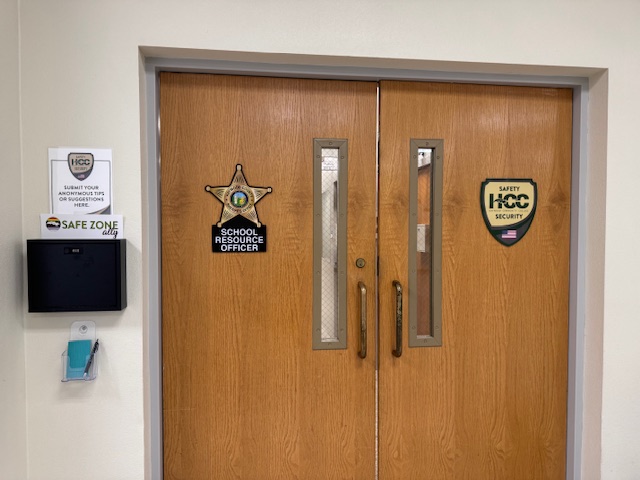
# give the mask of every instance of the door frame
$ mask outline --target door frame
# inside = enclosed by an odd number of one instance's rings
[[[566,479],[575,480],[582,478],[584,440],[585,354],[585,327],[587,320],[587,271],[602,272],[603,259],[588,254],[587,245],[595,241],[596,252],[601,247],[599,240],[604,237],[604,223],[587,225],[588,215],[600,201],[604,207],[604,176],[596,178],[594,166],[588,162],[589,86],[604,70],[598,69],[493,65],[348,57],[270,54],[245,52],[199,51],[166,48],[140,47],[140,95],[141,109],[142,185],[143,305],[144,317],[145,453],[148,478],[159,480],[163,479],[161,313],[161,234],[159,156],[159,73],[163,71],[265,76],[359,80],[397,80],[561,87],[573,89],[572,177],[571,224],[570,287]],[[604,290],[604,277],[595,279],[598,295]],[[590,315],[589,321],[602,323],[602,316],[597,313]],[[601,392],[601,380],[593,379],[597,385]],[[587,201],[587,187],[593,196]],[[589,235],[599,237],[587,243]],[[599,437],[599,432],[589,432]]]

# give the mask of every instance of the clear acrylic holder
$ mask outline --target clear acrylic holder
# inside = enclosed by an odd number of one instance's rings
[[[97,377],[98,371],[98,367],[99,351],[92,354],[96,341],[95,323],[91,321],[79,321],[72,324],[70,331],[69,342],[88,340],[90,341],[90,353],[85,356],[82,366],[70,367],[69,364],[70,360],[68,350],[64,351],[61,358],[62,364],[62,382],[77,381],[92,381]],[[87,366],[90,361],[88,369]]]
[[[62,363],[63,375],[62,382],[76,381],[80,380],[85,381],[93,381],[97,376],[98,371],[97,364],[99,353],[94,353],[93,359],[86,376],[84,376],[86,365],[91,355],[87,355],[85,361],[85,367],[77,368],[68,368],[69,358],[66,349],[62,355]]]

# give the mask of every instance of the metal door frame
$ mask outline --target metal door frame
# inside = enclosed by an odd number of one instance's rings
[[[309,55],[291,55],[238,52],[197,51],[166,48],[142,47],[140,53],[143,233],[143,299],[146,331],[145,338],[145,412],[146,463],[150,470],[150,479],[159,480],[163,478],[161,319],[161,231],[159,153],[159,73],[163,71],[209,73],[240,75],[375,81],[392,80],[494,84],[573,88],[572,180],[570,278],[569,346],[566,479],[573,480],[581,479],[584,401],[585,345],[587,242],[587,206],[588,152],[587,135],[589,92],[589,78],[603,71],[596,69],[575,69],[543,67],[526,67],[530,73],[520,75],[518,66],[491,65],[346,57],[321,57]]]

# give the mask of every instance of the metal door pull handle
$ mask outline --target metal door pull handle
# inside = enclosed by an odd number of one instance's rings
[[[402,286],[400,282],[394,279],[393,284],[396,291],[396,348],[392,352],[395,357],[400,357],[402,354],[402,321],[403,323],[402,314]]]
[[[367,317],[366,308],[367,292],[365,284],[362,282],[358,282],[358,288],[360,292],[360,349],[358,353],[359,357],[363,359],[366,358],[367,352]]]

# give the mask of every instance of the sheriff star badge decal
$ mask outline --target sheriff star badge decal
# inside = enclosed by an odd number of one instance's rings
[[[209,192],[221,202],[224,206],[219,222],[217,223],[217,227],[221,227],[226,222],[239,215],[251,221],[259,228],[261,225],[254,205],[266,195],[272,192],[272,187],[257,187],[249,186],[242,171],[242,165],[238,164],[234,176],[230,185],[226,186],[205,186],[205,191]]]

